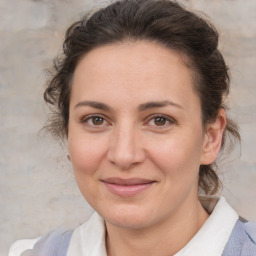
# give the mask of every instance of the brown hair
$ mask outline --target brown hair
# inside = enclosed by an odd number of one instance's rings
[[[187,10],[180,5],[174,2],[166,0],[122,0],[114,3],[97,11],[90,17],[86,16],[73,24],[68,28],[63,46],[63,55],[55,59],[54,71],[44,94],[44,98],[46,102],[52,105],[54,114],[48,127],[53,134],[63,138],[68,135],[69,110],[69,106],[72,78],[74,71],[79,60],[88,52],[94,48],[103,45],[117,42],[142,40],[153,41],[182,54],[188,62],[188,64],[193,71],[193,76],[196,90],[201,100],[202,118],[202,122],[204,126],[209,123],[215,121],[220,109],[225,108],[224,103],[224,98],[229,94],[230,81],[227,67],[223,58],[218,49],[218,34],[215,28],[206,20],[199,16]],[[217,192],[221,184],[214,167],[218,166],[214,163],[210,165],[201,165],[199,175],[199,188],[203,190],[206,194],[213,194]],[[228,119],[223,138],[221,149],[223,151],[227,138],[231,138],[229,141],[233,142],[240,139],[238,128],[235,123]]]

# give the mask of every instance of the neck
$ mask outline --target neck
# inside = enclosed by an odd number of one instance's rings
[[[189,210],[184,211],[183,206],[175,215],[168,219],[161,222],[156,225],[137,230],[125,229],[111,225],[110,223],[106,223],[107,231],[106,244],[108,256],[116,256],[120,255],[125,256],[149,256],[153,255],[164,256],[168,256],[173,255],[183,248],[199,230],[208,217],[208,214],[199,201],[193,203],[193,207],[185,208]]]

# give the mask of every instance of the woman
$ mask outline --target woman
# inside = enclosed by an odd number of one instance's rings
[[[68,139],[69,159],[72,163],[77,184],[83,196],[96,211],[87,222],[73,231],[56,231],[41,239],[18,241],[12,247],[9,255],[74,255],[106,256],[160,255],[219,256],[256,255],[256,230],[254,224],[240,220],[238,215],[223,198],[212,196],[218,191],[220,184],[216,171],[216,159],[225,146],[227,138],[240,139],[236,124],[226,117],[225,99],[229,92],[229,80],[228,69],[218,48],[218,34],[211,24],[173,2],[162,0],[126,0],[119,1],[72,25],[67,31],[63,49],[64,53],[55,66],[56,71],[45,92],[45,101],[55,107],[56,113],[50,126],[52,133]]]

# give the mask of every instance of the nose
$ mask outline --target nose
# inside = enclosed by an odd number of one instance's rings
[[[127,170],[138,164],[143,162],[146,156],[145,151],[142,146],[139,138],[138,133],[133,127],[129,127],[127,126],[119,127],[113,134],[107,156],[110,162],[118,167],[123,170]]]

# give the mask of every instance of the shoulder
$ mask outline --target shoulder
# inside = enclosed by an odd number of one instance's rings
[[[40,238],[41,237],[34,239],[25,239],[19,240],[13,243],[10,248],[8,256],[19,256],[26,250],[32,249],[33,247]]]
[[[237,238],[240,241],[248,242],[256,246],[256,223],[249,221],[246,220],[240,217],[235,226],[232,233],[235,235],[235,233]]]
[[[247,235],[254,244],[256,245],[256,223],[254,222],[243,222],[244,229]]]
[[[222,256],[239,256],[241,255],[252,256],[256,255],[256,223],[252,222],[249,222],[245,220],[240,218],[235,225],[223,252]]]
[[[36,255],[36,256],[47,255],[48,256],[57,255],[57,251],[64,253],[60,255],[65,255],[69,247],[71,239],[77,243],[76,239],[77,240],[81,239],[81,233],[86,233],[90,238],[92,233],[100,229],[96,227],[100,225],[104,226],[104,224],[100,223],[100,217],[96,216],[98,215],[93,213],[89,220],[78,227],[74,230],[66,230],[58,229],[53,231],[42,237],[34,239],[25,239],[19,240],[12,244],[12,246],[10,247],[8,256],[27,256]]]
[[[51,232],[45,236],[35,239],[31,239],[20,240],[14,243],[11,247],[8,256],[40,256],[44,255],[51,256],[59,255],[58,253],[62,252],[63,254],[60,255],[66,255],[66,254],[68,247],[72,234],[72,230],[62,230],[58,229]]]

